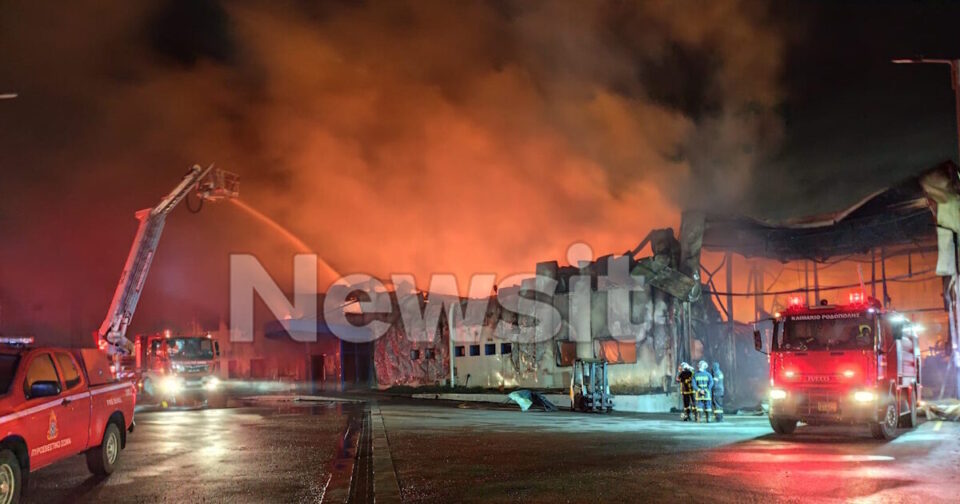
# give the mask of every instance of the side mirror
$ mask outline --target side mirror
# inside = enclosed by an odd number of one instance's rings
[[[220,349],[219,342],[215,341],[214,344],[215,355],[216,357],[220,357]]]
[[[763,349],[763,341],[761,332],[758,330],[754,330],[753,334],[754,338],[754,344],[755,350],[762,353],[766,353]]]
[[[61,391],[61,387],[58,381],[36,381],[30,387],[28,399],[57,396]]]
[[[895,324],[892,329],[892,336],[894,340],[901,340],[904,335],[904,324]]]

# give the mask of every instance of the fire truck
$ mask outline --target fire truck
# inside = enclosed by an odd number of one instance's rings
[[[179,404],[195,401],[205,404],[221,404],[223,397],[222,385],[218,376],[220,368],[219,361],[220,351],[219,344],[211,334],[196,336],[173,335],[170,330],[160,333],[135,336],[134,341],[133,363],[128,357],[124,359],[125,369],[133,369],[133,374],[137,381],[137,389],[155,401]]]
[[[139,389],[160,400],[175,400],[188,392],[206,401],[210,393],[219,389],[218,369],[219,345],[208,335],[196,337],[170,337],[170,333],[135,338],[135,342],[127,338],[126,334],[136,309],[168,215],[182,201],[193,191],[201,202],[236,198],[239,194],[239,178],[234,174],[209,166],[205,168],[195,165],[186,174],[179,184],[154,207],[141,210],[135,214],[140,223],[107,314],[94,337],[98,347],[114,358],[113,370],[120,379],[137,379]]]
[[[920,362],[917,335],[919,328],[900,313],[886,311],[876,299],[867,297],[861,292],[853,292],[845,305],[822,304],[807,307],[800,296],[791,297],[787,310],[774,315],[771,346],[769,354],[770,389],[769,396],[769,422],[777,434],[792,434],[800,421],[810,425],[836,424],[868,425],[876,439],[889,439],[895,436],[898,428],[914,428],[917,424],[917,403],[920,396]],[[754,331],[756,350],[763,352],[762,334]]]
[[[98,331],[94,333],[95,340],[100,349],[114,357],[116,369],[119,373],[121,367],[119,362],[124,355],[131,355],[135,345],[125,336],[137,307],[141,293],[154,258],[167,217],[193,190],[201,202],[210,201],[237,198],[239,194],[239,178],[236,174],[216,169],[212,165],[205,168],[195,164],[185,175],[179,184],[155,206],[138,211],[135,215],[139,222],[138,229],[116,288],[108,311]]]

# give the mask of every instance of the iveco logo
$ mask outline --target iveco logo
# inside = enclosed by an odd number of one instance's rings
[[[827,382],[832,381],[833,377],[829,375],[806,375],[805,380],[809,382]]]

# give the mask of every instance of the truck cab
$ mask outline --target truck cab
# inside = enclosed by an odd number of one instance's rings
[[[155,399],[172,403],[181,403],[192,399],[206,402],[213,397],[219,397],[221,385],[219,378],[219,344],[211,335],[193,336],[176,336],[166,332],[137,337],[135,343],[135,352],[140,378],[140,390]]]
[[[879,302],[858,292],[850,295],[848,304],[804,306],[798,297],[792,298],[788,309],[774,316],[769,361],[770,384],[769,419],[775,433],[791,434],[799,422],[813,425],[832,424],[867,424],[877,439],[888,439],[894,436],[898,427],[914,427],[917,423],[917,402],[920,395],[920,364],[915,327],[901,314],[885,311]],[[758,349],[762,351],[762,341],[758,332],[755,336]]]

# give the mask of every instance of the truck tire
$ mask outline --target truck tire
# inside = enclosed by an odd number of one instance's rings
[[[121,448],[121,434],[119,429],[115,423],[111,422],[107,426],[105,430],[102,442],[99,446],[92,448],[86,452],[86,459],[88,468],[93,474],[101,476],[107,476],[113,473],[118,462]]]
[[[902,428],[906,428],[910,429],[914,428],[918,425],[917,410],[917,399],[915,396],[913,389],[908,389],[904,392],[907,396],[906,403],[906,408],[908,408],[909,414],[900,416],[899,426]]]
[[[796,429],[798,422],[796,419],[783,418],[779,417],[770,417],[769,419],[772,429],[778,434],[792,434]]]
[[[896,431],[899,421],[899,413],[897,405],[895,401],[890,401],[880,412],[880,421],[871,424],[871,432],[874,438],[881,440],[889,440],[896,436]]]
[[[0,504],[15,504],[20,502],[23,480],[21,467],[19,461],[13,451],[6,449],[0,450]]]

